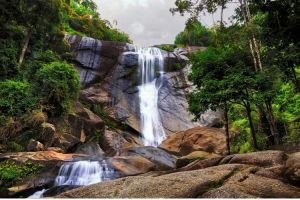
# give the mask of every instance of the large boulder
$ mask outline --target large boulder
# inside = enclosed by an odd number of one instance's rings
[[[72,190],[56,197],[61,198],[195,198],[202,194],[209,189],[221,182],[229,176],[235,171],[244,167],[243,165],[227,165],[225,166],[219,166],[212,169],[208,169],[185,172],[181,172],[159,176],[142,176],[128,177],[84,187]]]
[[[43,151],[45,148],[43,144],[38,141],[34,140],[35,139],[30,139],[28,144],[27,147],[27,151],[33,152],[36,151]]]
[[[76,102],[73,106],[73,113],[68,114],[68,116],[57,119],[54,122],[60,131],[55,135],[52,147],[58,147],[62,149],[66,152],[74,152],[75,148],[79,145],[85,143],[88,139],[92,137],[96,134],[99,134],[104,131],[105,126],[104,125],[104,121],[97,115],[90,110],[86,108],[80,103]]]
[[[286,155],[281,151],[263,151],[261,152],[256,152],[244,154],[238,154],[227,156],[225,158],[221,160],[219,164],[234,164],[232,163],[247,164],[254,165],[264,167],[268,167],[283,166],[285,162],[286,158]]]
[[[236,174],[229,179],[224,185],[218,188],[212,190],[200,196],[203,198],[258,198],[256,197],[263,198],[300,198],[300,189],[285,183],[279,180],[272,178],[259,175],[260,169],[250,168],[247,170],[242,171]]]
[[[45,122],[41,124],[41,133],[39,137],[38,136],[38,141],[39,141],[45,145],[45,148],[50,147],[54,142],[56,135],[56,129],[55,125],[54,125],[50,123]]]
[[[106,127],[104,134],[102,135],[101,146],[107,155],[112,156],[116,155],[120,155],[127,151],[129,149],[134,147],[138,147],[143,146],[143,142],[136,136],[125,131],[115,129],[115,130],[110,129]]]
[[[203,151],[211,153],[220,154],[226,154],[226,139],[224,131],[221,129],[216,128],[200,127],[195,128],[185,131],[179,132],[169,135],[166,140],[164,140],[160,147],[173,154],[181,156],[185,156],[195,151]]]
[[[147,159],[156,164],[156,169],[161,170],[163,170],[172,169],[176,167],[176,157],[171,155],[165,151],[159,148],[157,148],[148,146],[146,147],[137,147],[129,149],[127,153],[129,155],[139,155]]]
[[[71,134],[77,138],[82,142],[85,142],[86,137],[93,135],[96,131],[100,131],[104,130],[104,123],[102,119],[97,115],[88,109],[78,102],[74,104],[75,112],[75,113],[71,114],[70,113],[68,118],[71,128]]]
[[[290,155],[289,155],[288,159],[287,159],[285,167],[286,167],[285,176],[287,176],[289,179],[297,184],[299,184],[300,182],[300,152],[296,152],[298,153],[294,153]]]
[[[109,163],[112,167],[116,169],[124,175],[129,176],[147,173],[155,168],[155,166],[152,162],[141,156],[118,156],[109,159]]]
[[[75,157],[81,157],[86,155],[78,154],[66,154],[60,153],[53,151],[40,151],[38,152],[24,152],[10,153],[6,153],[0,154],[0,161],[9,160],[11,160],[19,162],[24,163],[28,161],[42,163],[47,163],[52,161],[56,162],[70,160]]]
[[[91,143],[86,143],[79,146],[75,152],[75,153],[80,154],[84,154],[92,156],[104,156],[105,153],[103,151],[100,147],[96,142],[89,142]]]

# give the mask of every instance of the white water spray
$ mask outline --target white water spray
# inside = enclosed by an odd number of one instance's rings
[[[138,53],[139,57],[139,68],[141,71],[141,77],[142,85],[138,87],[139,89],[140,106],[141,122],[141,129],[143,134],[143,138],[145,146],[158,146],[165,138],[165,133],[161,121],[158,109],[158,94],[161,84],[157,84],[157,73],[162,76],[164,68],[164,60],[160,50],[157,48],[149,47],[151,48],[137,48],[136,52]]]
[[[101,182],[115,178],[116,174],[116,171],[108,166],[105,160],[101,161],[84,161],[68,162],[62,165],[59,171],[59,173],[55,180],[55,182],[54,186],[81,186],[93,184]],[[48,190],[43,189],[43,190],[35,192],[34,194],[28,197],[29,198],[42,198],[44,193]]]

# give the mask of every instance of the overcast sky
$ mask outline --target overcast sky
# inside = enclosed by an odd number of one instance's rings
[[[178,13],[174,16],[169,12],[169,8],[174,7],[175,0],[94,0],[97,4],[102,18],[110,21],[113,25],[115,27],[129,34],[130,38],[133,40],[134,44],[146,46],[158,44],[173,44],[176,35],[184,29],[187,16],[182,17]],[[213,20],[212,15],[209,14],[201,17],[201,22],[205,25],[212,26]],[[225,11],[226,19],[234,9],[230,8]],[[219,20],[219,14],[214,15],[215,20]]]

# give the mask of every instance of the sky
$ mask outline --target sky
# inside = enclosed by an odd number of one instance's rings
[[[97,4],[100,14],[103,19],[109,20],[114,27],[128,33],[134,44],[145,46],[160,44],[172,44],[177,34],[183,30],[188,16],[180,16],[178,13],[173,16],[169,9],[173,7],[175,0],[94,0]],[[216,14],[212,17],[211,13],[206,15],[201,15],[200,20],[205,26],[212,26],[214,20],[219,20],[219,15]],[[230,7],[224,11],[225,19],[232,13],[233,9],[234,8]]]

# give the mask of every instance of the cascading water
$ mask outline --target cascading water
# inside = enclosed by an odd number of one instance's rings
[[[76,161],[78,162],[68,163],[64,164],[60,169],[59,174],[56,178],[55,182],[55,186],[70,185],[88,185],[101,182],[112,178],[115,172],[115,170],[111,168],[109,168],[106,162],[107,161]]]
[[[54,186],[81,186],[93,184],[116,178],[118,174],[115,169],[109,167],[104,159],[103,161],[84,161],[68,162],[62,165],[59,171],[59,173],[55,180]],[[42,198],[44,193],[48,190],[43,189],[43,190],[37,192],[27,198]]]
[[[163,76],[164,64],[164,60],[161,52],[158,48],[150,47],[148,48],[137,48],[136,51],[139,56],[139,67],[141,74],[141,80],[142,84],[138,87],[139,89],[140,106],[141,122],[141,128],[143,135],[144,144],[147,146],[158,146],[165,138],[165,134],[164,129],[161,122],[159,113],[158,108],[158,93],[162,83],[157,83],[158,75]]]

